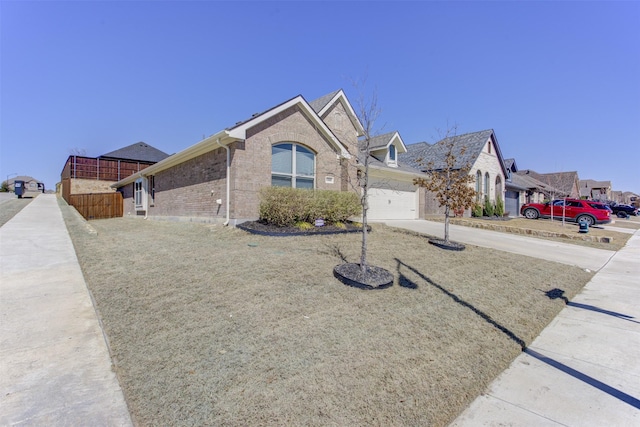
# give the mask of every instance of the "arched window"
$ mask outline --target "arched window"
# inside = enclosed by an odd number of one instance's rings
[[[480,200],[482,195],[482,190],[481,192],[482,186],[482,174],[480,170],[478,170],[476,176],[475,191],[476,189],[476,200]]]
[[[484,194],[485,196],[490,198],[490,176],[488,172],[485,175],[485,179]]]
[[[272,186],[279,186],[311,189],[315,188],[314,172],[315,168],[315,154],[308,149],[300,145],[292,143],[282,143],[272,146]]]
[[[498,197],[498,196],[502,199],[503,199],[503,195],[502,180],[500,175],[499,174],[496,178],[495,186],[496,188],[496,197]]]

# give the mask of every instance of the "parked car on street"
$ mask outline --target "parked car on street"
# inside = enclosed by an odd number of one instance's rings
[[[545,218],[564,219],[568,221],[579,223],[584,221],[590,226],[597,224],[605,224],[611,222],[611,210],[606,208],[604,204],[587,200],[577,199],[561,199],[543,203],[531,203],[523,205],[520,212],[523,216],[529,219]]]
[[[637,216],[638,214],[638,210],[636,207],[624,204],[616,204],[614,205],[610,205],[611,208],[613,213],[617,215],[619,217],[625,217],[628,215]]]

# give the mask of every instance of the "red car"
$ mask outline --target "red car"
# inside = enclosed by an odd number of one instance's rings
[[[574,199],[560,199],[552,202],[540,203],[531,203],[523,205],[520,211],[521,215],[529,219],[546,218],[562,219],[564,215],[564,220],[578,223],[584,221],[591,226],[595,224],[605,224],[611,222],[611,210],[606,208],[604,204],[588,200]]]

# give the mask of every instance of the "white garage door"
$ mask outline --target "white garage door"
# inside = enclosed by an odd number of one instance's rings
[[[417,191],[398,191],[389,189],[375,188],[370,188],[368,192],[368,199],[369,205],[368,218],[374,220],[401,219],[418,219],[417,198]]]

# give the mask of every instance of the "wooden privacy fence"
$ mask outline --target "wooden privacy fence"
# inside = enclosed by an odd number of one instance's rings
[[[123,216],[123,201],[121,193],[116,192],[112,193],[78,194],[69,195],[69,204],[75,207],[78,212],[87,220],[96,219],[103,219]]]

